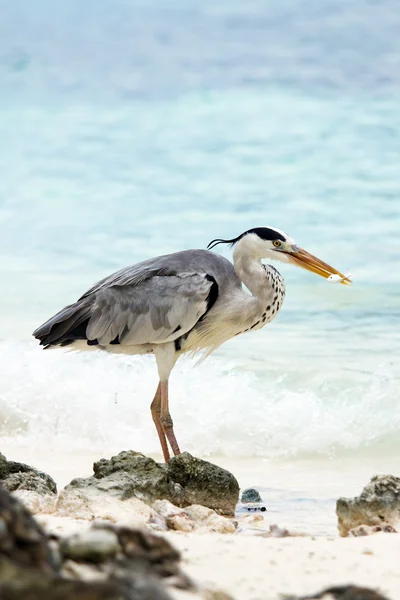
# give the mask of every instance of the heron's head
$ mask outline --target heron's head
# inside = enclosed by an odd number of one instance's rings
[[[342,284],[348,284],[352,281],[346,276],[334,268],[298,246],[295,241],[282,231],[272,227],[260,227],[248,230],[237,237],[230,240],[217,239],[212,241],[207,247],[209,250],[222,243],[226,243],[235,246],[235,253],[250,256],[256,259],[270,259],[293,264],[326,278],[333,276],[339,276]]]

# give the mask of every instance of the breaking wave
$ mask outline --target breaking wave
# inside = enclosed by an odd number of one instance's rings
[[[194,368],[188,359],[178,363],[171,378],[171,409],[178,438],[182,447],[200,456],[217,455],[236,457],[286,457],[312,453],[330,455],[343,451],[398,444],[400,424],[397,395],[398,381],[391,375],[390,364],[372,373],[352,373],[346,377],[337,372],[327,383],[320,371],[300,373],[301,379],[271,370],[261,375],[241,369],[231,360],[216,357]],[[0,431],[2,438],[12,439],[31,449],[87,450],[111,453],[130,448],[145,452],[159,452],[158,441],[151,418],[149,408],[157,383],[157,372],[152,357],[135,357],[115,356],[97,352],[82,354],[58,350],[45,352],[30,343],[0,342],[0,361],[3,366],[0,381]]]

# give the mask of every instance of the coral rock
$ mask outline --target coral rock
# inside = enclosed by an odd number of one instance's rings
[[[382,524],[388,524],[395,528],[400,519],[400,478],[389,475],[378,475],[373,477],[370,482],[363,490],[360,496],[352,499],[344,498],[339,498],[336,507],[336,513],[338,517],[338,528],[341,535],[346,536],[350,530],[362,525],[373,526],[382,526]]]
[[[17,490],[27,490],[36,492],[39,494],[56,494],[57,490],[56,483],[49,475],[23,463],[8,461],[0,452],[0,478],[1,482],[8,491],[13,492]]]
[[[235,478],[227,471],[211,463],[196,458],[187,453],[171,458],[167,465],[157,463],[152,459],[133,451],[126,451],[109,459],[103,459],[93,464],[94,475],[88,478],[75,479],[61,491],[56,513],[62,516],[73,514],[78,518],[108,518],[106,512],[110,512],[110,520],[128,522],[118,511],[125,511],[128,502],[144,502],[151,506],[156,500],[164,499],[181,508],[194,504],[200,504],[225,515],[233,516],[239,493],[239,487]],[[145,521],[149,520],[152,513],[148,510]]]

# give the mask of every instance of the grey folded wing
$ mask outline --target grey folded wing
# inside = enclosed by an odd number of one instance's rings
[[[97,340],[100,345],[116,343],[127,345],[137,345],[149,343],[163,343],[174,340],[191,330],[204,315],[215,301],[218,287],[213,277],[203,273],[183,273],[171,275],[157,275],[133,285],[113,285],[109,287],[101,287],[95,293],[94,303],[86,330],[87,340]]]

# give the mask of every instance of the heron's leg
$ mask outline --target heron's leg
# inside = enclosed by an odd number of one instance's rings
[[[160,421],[165,435],[175,456],[180,453],[179,447],[174,432],[172,419],[169,412],[168,399],[168,382],[170,374],[177,359],[177,354],[175,349],[175,345],[172,341],[167,343],[155,345],[153,351],[156,357],[157,364],[160,383],[160,392],[161,402]],[[167,462],[166,454],[163,449],[165,459]]]
[[[161,410],[161,381],[158,385],[156,393],[153,400],[151,404],[151,412],[154,423],[156,427],[162,449],[163,454],[165,462],[169,461],[170,456],[165,433],[162,425],[160,416]]]
[[[168,398],[168,380],[160,382],[161,400],[161,423],[165,434],[168,440],[174,455],[179,455],[180,451],[173,428],[173,422],[169,411]]]

